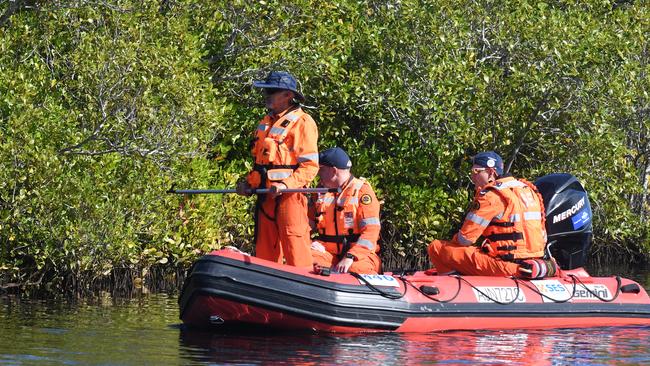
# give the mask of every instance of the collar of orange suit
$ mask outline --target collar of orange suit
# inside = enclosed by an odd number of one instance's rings
[[[339,190],[341,191],[336,194],[338,195],[342,194],[350,185],[350,184],[354,178],[354,177],[351,173],[350,176],[348,180],[340,187],[341,189]]]
[[[287,109],[277,114],[270,114],[271,117],[274,122],[288,113],[300,107],[295,105],[293,106],[291,106]]]

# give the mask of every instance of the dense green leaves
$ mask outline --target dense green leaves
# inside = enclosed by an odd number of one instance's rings
[[[458,226],[469,199],[468,157],[481,150],[495,149],[503,155],[511,173],[531,179],[552,172],[572,172],[585,184],[594,205],[597,254],[623,250],[647,256],[650,252],[648,173],[650,165],[649,64],[650,7],[643,2],[587,1],[512,2],[480,1],[276,1],[56,1],[0,1],[0,267],[7,281],[37,282],[40,273],[48,273],[48,282],[65,274],[103,274],[119,267],[146,268],[157,263],[185,265],[198,254],[227,244],[252,249],[251,199],[231,196],[176,197],[163,193],[170,187],[232,187],[250,167],[248,140],[263,110],[250,82],[275,69],[291,70],[301,81],[309,109],[319,125],[321,149],[337,145],[347,149],[354,160],[354,174],[370,178],[383,202],[383,256],[388,267],[426,265],[425,246],[431,239],[449,237]]]

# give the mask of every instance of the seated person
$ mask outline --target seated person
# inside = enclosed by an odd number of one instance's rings
[[[449,241],[435,240],[429,245],[428,250],[430,260],[440,274],[456,272],[467,275],[510,276],[521,276],[531,278],[539,278],[555,275],[556,269],[555,262],[551,260],[545,261],[538,259],[543,257],[547,237],[543,201],[535,186],[528,181],[503,174],[503,162],[500,156],[491,150],[474,156],[471,174],[471,179],[476,188],[474,201],[459,232]],[[472,245],[480,239],[484,239],[480,247]]]
[[[345,151],[339,148],[332,148],[319,153],[319,160],[320,168],[318,174],[320,178],[320,185],[327,188],[341,188],[341,193],[324,193],[312,196],[309,211],[310,220],[318,234],[311,246],[314,263],[322,267],[330,267],[333,271],[344,273],[349,271],[364,274],[377,274],[380,268],[381,262],[377,254],[379,247],[377,243],[380,233],[379,203],[372,188],[364,178],[356,178],[349,172],[352,165],[349,157]]]

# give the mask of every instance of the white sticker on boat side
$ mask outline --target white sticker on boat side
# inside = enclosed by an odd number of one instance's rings
[[[477,287],[472,289],[478,302],[481,303],[489,303],[497,301],[500,302],[518,302],[516,303],[526,302],[526,298],[523,289],[515,287]]]
[[[376,286],[380,286],[399,287],[399,283],[396,278],[386,275],[375,275],[361,274],[360,276],[366,281],[372,285]],[[363,280],[359,280],[360,284],[365,284]]]
[[[608,287],[602,284],[577,284],[576,286],[575,293],[573,299],[575,301],[602,301],[597,298],[599,297],[602,299],[608,300],[612,300],[612,295]],[[573,291],[573,284],[565,284],[565,286],[570,293]]]
[[[540,293],[544,295],[542,298],[543,302],[557,302],[564,301],[568,300],[571,296],[571,291],[569,290],[557,280],[531,280],[530,282],[537,288]]]

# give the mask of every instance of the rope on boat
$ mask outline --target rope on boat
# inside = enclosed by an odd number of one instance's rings
[[[611,299],[607,299],[600,296],[595,292],[590,289],[581,281],[579,277],[572,274],[567,275],[572,279],[572,295],[565,299],[555,299],[543,293],[536,287],[515,277],[510,278],[515,282],[517,291],[512,300],[505,302],[495,299],[482,291],[460,275],[450,275],[458,280],[458,285],[456,293],[450,299],[437,299],[425,293],[402,275],[397,276],[404,284],[404,292],[400,294],[389,293],[373,285],[360,275],[354,272],[348,272],[354,277],[360,281],[369,288],[384,297],[395,300],[403,298],[406,294],[409,286],[411,287],[427,298],[439,303],[448,303],[457,298],[460,293],[462,286],[461,281],[465,283],[479,293],[495,303],[502,305],[507,305],[512,304],[518,299],[521,292],[520,282],[525,287],[536,293],[542,297],[557,303],[566,303],[575,297],[578,283],[590,294],[601,301],[606,302],[611,302],[615,300],[621,292],[622,282],[620,276],[615,276],[617,283],[616,291],[614,295]]]
[[[408,284],[424,296],[429,299],[439,303],[448,303],[454,300],[460,293],[462,285],[461,282],[460,276],[456,276],[456,277],[458,281],[458,285],[456,293],[450,298],[445,300],[437,299],[425,293],[411,282],[405,279],[401,278],[404,282]]]
[[[515,280],[516,288],[517,291],[515,296],[513,296],[512,300],[505,302],[500,301],[491,297],[487,294],[482,291],[472,284],[467,280],[461,276],[459,275],[453,275],[453,277],[457,277],[458,278],[469,285],[470,287],[479,293],[495,303],[502,305],[507,305],[512,304],[518,299],[520,294],[521,294],[521,289],[519,285],[519,282]]]
[[[572,279],[573,283],[573,287],[572,291],[571,296],[566,299],[555,299],[541,292],[537,287],[533,286],[531,286],[528,282],[522,281],[521,282],[523,285],[532,291],[538,294],[544,298],[548,299],[556,303],[565,303],[569,301],[574,298],[576,290],[577,284],[576,280],[576,276],[570,275]],[[518,281],[518,279],[513,277],[513,280]]]
[[[540,291],[535,287],[530,285],[526,282],[520,282],[526,287],[543,297],[552,301],[556,303],[564,303],[569,301],[575,297],[578,282],[589,294],[590,294],[601,301],[606,302],[611,302],[615,300],[619,295],[621,291],[621,280],[620,276],[615,276],[617,282],[617,286],[616,291],[614,295],[611,299],[607,299],[600,296],[595,292],[590,289],[581,281],[579,277],[572,274],[567,275],[572,279],[573,283],[573,288],[571,296],[566,299],[560,300],[552,298],[545,294]]]
[[[513,277],[513,281],[517,284],[517,295],[513,297],[513,300],[506,302],[501,302],[492,298],[480,290],[465,279],[457,275],[455,276],[460,278],[472,288],[490,300],[498,304],[505,305],[512,304],[519,297],[520,289],[519,284],[520,282],[526,287],[543,297],[548,299],[556,303],[563,303],[567,302],[575,297],[577,286],[577,282],[590,294],[601,301],[606,302],[612,302],[618,297],[621,291],[621,280],[620,276],[615,276],[617,282],[617,286],[615,294],[611,299],[607,299],[600,296],[596,293],[588,288],[578,277],[572,274],[569,274],[573,282],[573,289],[570,297],[562,300],[555,299],[544,294],[535,287],[529,285],[528,283]]]
[[[370,283],[364,278],[356,272],[347,272],[351,275],[360,281],[369,288],[384,297],[390,299],[397,300],[403,298],[406,294],[408,288],[406,285],[406,281],[402,276],[398,277],[404,284],[404,292],[400,294],[396,294],[387,292],[378,288]]]
[[[621,291],[622,283],[620,276],[615,276],[615,278],[617,282],[617,286],[615,295],[610,299],[606,299],[601,297],[596,293],[589,289],[577,276],[570,274],[569,275],[570,277],[574,277],[583,288],[592,295],[598,299],[604,302],[611,302],[615,300],[619,295]]]

